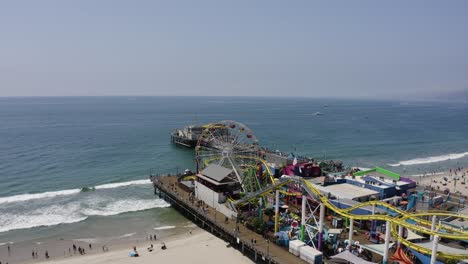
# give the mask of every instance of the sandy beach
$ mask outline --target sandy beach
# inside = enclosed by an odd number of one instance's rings
[[[132,244],[125,248],[81,256],[72,256],[54,260],[35,262],[36,263],[61,264],[88,263],[86,264],[117,263],[137,263],[141,264],[150,263],[186,263],[197,264],[216,263],[223,262],[224,264],[253,263],[252,261],[233,248],[228,247],[226,242],[203,230],[198,229],[193,232],[183,237],[179,236],[173,237],[166,240],[153,243],[155,250],[151,252],[147,251],[147,246],[143,246],[143,242],[137,249],[140,257],[129,257],[129,252],[132,251]],[[163,241],[167,247],[166,251],[160,248]]]
[[[158,235],[157,241],[141,238],[130,238],[105,245],[109,250],[103,253],[102,244],[93,244],[92,250],[89,249],[87,243],[75,243],[76,245],[86,249],[86,254],[82,255],[75,253],[68,254],[68,248],[73,241],[47,241],[40,245],[38,258],[34,260],[31,256],[31,251],[26,247],[21,247],[15,244],[11,245],[12,250],[10,256],[7,252],[7,245],[0,245],[0,262],[9,264],[26,263],[55,263],[59,264],[78,263],[96,264],[101,263],[198,263],[217,263],[221,258],[225,264],[233,263],[254,263],[249,259],[243,255],[238,251],[228,246],[226,242],[200,228],[195,226],[188,229],[179,230],[177,233],[167,236]],[[135,245],[140,257],[129,257],[129,254]],[[50,255],[50,259],[46,260],[43,253],[48,249]],[[161,249],[162,242],[166,244],[167,248],[165,251]],[[151,253],[147,249],[153,243],[154,249]]]
[[[448,188],[452,194],[457,194],[466,197],[468,196],[468,168],[462,168],[461,170],[453,171],[448,171],[436,173],[429,173],[425,175],[412,176],[411,178],[417,182],[419,186],[431,187],[437,190],[443,191]],[[463,181],[466,184],[462,184]]]

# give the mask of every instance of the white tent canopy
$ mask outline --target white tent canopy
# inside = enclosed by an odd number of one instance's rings
[[[408,229],[407,237],[406,240],[411,241],[420,239],[424,239],[424,237],[417,234]]]
[[[336,258],[345,260],[354,264],[375,264],[377,263],[367,261],[360,258],[350,252],[346,250],[344,251],[331,257],[332,259],[336,259]]]
[[[438,246],[437,251],[440,252],[448,253],[453,254],[458,254],[462,255],[464,254],[468,254],[468,251],[464,249],[455,248],[443,245],[444,244],[439,243]],[[431,242],[417,243],[416,244],[425,248],[430,249],[432,250],[433,246],[433,241],[429,241]]]
[[[385,244],[360,244],[361,248],[368,250],[374,253],[378,254],[382,256],[384,255],[385,248]],[[390,243],[389,245],[389,249],[390,248],[396,243]]]

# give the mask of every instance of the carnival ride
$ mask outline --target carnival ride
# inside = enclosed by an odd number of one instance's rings
[[[266,201],[266,199],[260,199],[277,191],[283,195],[304,195],[309,199],[319,203],[321,207],[329,209],[338,215],[347,219],[377,221],[386,221],[390,227],[390,233],[400,244],[404,245],[410,249],[423,254],[432,254],[432,249],[421,246],[405,239],[402,234],[404,228],[427,235],[459,241],[468,240],[468,231],[452,228],[435,222],[435,217],[451,217],[468,220],[468,216],[451,212],[431,211],[412,213],[400,209],[383,201],[371,201],[362,203],[346,208],[339,208],[312,183],[306,179],[296,176],[284,176],[279,179],[275,179],[267,163],[261,156],[257,138],[247,126],[236,121],[226,120],[207,126],[199,140],[196,147],[196,155],[197,165],[201,169],[212,163],[231,169],[235,174],[246,195],[238,200],[228,199],[231,208],[239,209],[248,204],[257,204],[259,200]],[[315,219],[314,213],[317,209],[313,210],[309,207],[310,212],[308,218],[303,211],[301,234],[303,240],[306,232],[311,240],[318,237],[319,248],[322,242],[323,232],[323,220]],[[385,210],[387,214],[356,214],[352,211],[364,207],[377,207]],[[438,251],[436,256],[447,259],[468,259],[468,252],[462,254],[442,252]],[[301,192],[296,191],[292,192],[285,191],[281,187],[293,184],[302,188]],[[278,231],[279,214],[275,211],[275,232]],[[312,218],[315,224],[307,224]],[[432,222],[425,220],[425,218],[433,218]],[[278,197],[276,204],[278,207]]]
[[[273,176],[269,167],[259,161],[259,155],[261,151],[259,147],[258,142],[252,130],[242,123],[230,120],[225,120],[211,125],[207,125],[199,140],[195,149],[196,151],[197,170],[200,170],[212,163],[225,167],[233,171],[244,192],[251,193],[260,190],[269,184],[273,184]]]
[[[453,217],[468,220],[468,216],[449,212],[439,212],[410,213],[401,210],[385,202],[379,201],[372,201],[361,203],[351,207],[343,209],[337,207],[309,181],[303,178],[293,176],[289,176],[279,180],[275,185],[269,186],[263,190],[255,194],[234,202],[237,207],[244,205],[248,203],[257,201],[259,196],[264,196],[278,189],[282,186],[292,183],[300,184],[302,186],[304,193],[321,204],[342,217],[355,220],[386,221],[390,222],[391,231],[391,235],[402,244],[409,248],[421,253],[431,255],[432,249],[424,247],[406,240],[399,230],[399,225],[413,231],[432,236],[460,241],[468,240],[468,232],[466,231],[449,227],[439,224],[435,224],[434,229],[431,228],[432,222],[422,219],[428,217]],[[387,214],[360,215],[351,213],[353,210],[367,206],[383,208],[393,212],[395,216],[391,216]],[[438,257],[450,259],[464,259],[468,258],[468,252],[465,254],[457,254],[441,252],[437,252]]]

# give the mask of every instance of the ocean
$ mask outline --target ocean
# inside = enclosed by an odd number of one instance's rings
[[[193,150],[171,145],[169,133],[173,129],[189,124],[213,122],[227,119],[242,122],[253,130],[261,145],[275,150],[324,159],[339,159],[350,165],[369,168],[378,165],[408,176],[468,165],[468,105],[459,103],[370,101],[334,99],[218,97],[44,97],[40,98],[0,98],[0,244],[57,239],[111,240],[123,237],[140,236],[156,231],[160,232],[189,225],[186,219],[154,195],[147,176],[151,167],[160,172],[174,172],[195,168]],[[92,187],[96,190],[81,191],[85,187]],[[324,115],[313,115],[319,111]]]

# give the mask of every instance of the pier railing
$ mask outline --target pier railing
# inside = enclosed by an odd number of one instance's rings
[[[214,208],[204,205],[200,205],[198,200],[194,197],[190,197],[177,187],[174,180],[167,180],[174,177],[164,177],[160,175],[152,175],[151,178],[155,188],[155,193],[168,202],[176,209],[189,218],[193,220],[196,224],[217,236],[229,242],[230,246],[239,250],[257,263],[305,263],[298,258],[294,257],[286,250],[280,248],[276,244],[264,239],[259,235],[250,230],[234,219],[228,219],[227,221],[225,216]],[[253,238],[258,239],[258,244],[248,240]]]

